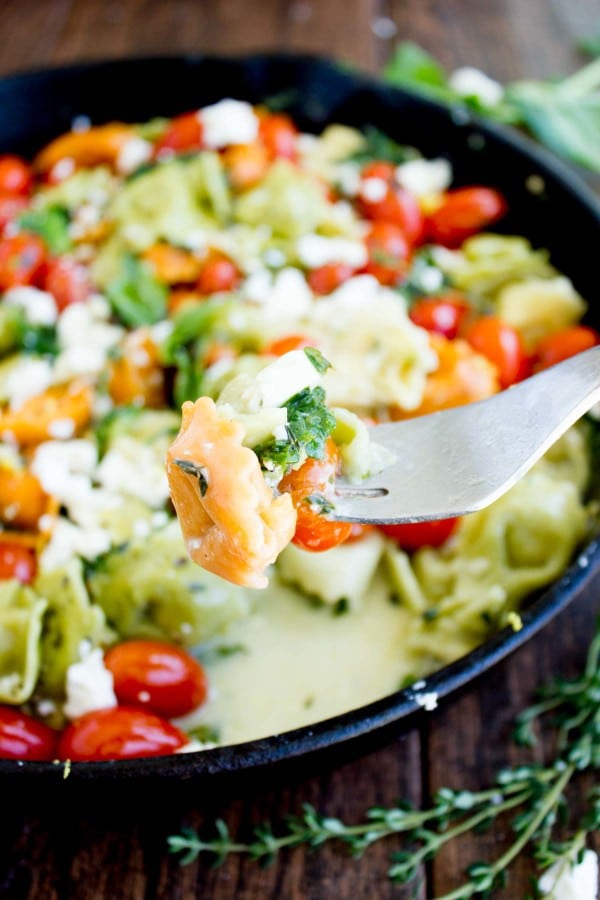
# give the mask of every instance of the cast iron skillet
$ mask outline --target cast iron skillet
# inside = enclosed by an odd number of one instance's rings
[[[380,83],[332,62],[308,56],[258,55],[228,59],[199,56],[136,59],[86,64],[13,76],[0,82],[0,152],[12,151],[29,156],[52,138],[69,129],[75,115],[88,115],[95,124],[117,119],[139,123],[158,115],[171,116],[231,96],[255,102],[276,96],[304,130],[318,132],[330,121],[361,127],[373,124],[400,142],[416,145],[426,157],[445,156],[451,160],[457,183],[497,186],[508,198],[510,211],[500,230],[527,236],[536,245],[549,248],[555,265],[571,277],[581,294],[592,300],[598,292],[598,260],[587,248],[600,245],[600,207],[582,182],[557,161],[517,135],[472,119],[462,110],[451,112],[436,104]],[[68,784],[98,783],[118,786],[150,779],[153,785],[193,780],[217,789],[265,775],[309,768],[367,750],[403,729],[420,710],[409,688],[361,708],[308,727],[240,745],[200,753],[126,761],[72,764]],[[600,540],[593,540],[555,584],[529,603],[523,614],[523,629],[517,633],[505,630],[462,659],[428,678],[426,690],[444,697],[481,674],[532,636],[573,599],[590,575],[600,568]],[[0,773],[15,785],[64,784],[64,764],[0,762]],[[531,192],[530,175],[542,176],[543,192]],[[600,328],[600,309],[595,308],[588,317]]]

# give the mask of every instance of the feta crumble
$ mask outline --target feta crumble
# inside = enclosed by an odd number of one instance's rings
[[[118,154],[116,165],[120,174],[128,174],[150,159],[152,155],[152,145],[147,141],[139,137],[133,137],[125,143]]]
[[[23,356],[18,358],[11,367],[4,380],[3,391],[13,411],[20,409],[26,401],[46,391],[53,382],[53,373],[51,364],[46,359],[36,359]]]
[[[398,166],[395,171],[395,177],[399,184],[408,191],[418,197],[424,197],[443,192],[448,189],[452,181],[452,169],[450,163],[444,158],[430,160],[420,159],[411,160]]]
[[[449,78],[449,85],[452,90],[464,97],[476,97],[479,101],[488,106],[495,106],[503,100],[504,92],[502,85],[477,68],[471,67],[462,67],[455,70]]]
[[[63,708],[68,719],[76,719],[89,712],[101,709],[117,707],[117,700],[114,690],[113,674],[104,666],[103,654],[101,649],[97,648],[91,650],[78,662],[68,667],[66,675],[66,701]]]
[[[326,237],[315,234],[308,234],[303,236],[297,241],[296,250],[300,260],[307,268],[316,268],[331,263],[345,263],[354,268],[360,268],[367,263],[368,255],[365,245],[360,241],[334,237]]]
[[[231,144],[243,144],[250,143],[255,140],[258,134],[258,119],[253,110],[251,105],[245,102],[232,99],[225,99],[212,105],[203,108],[199,114],[203,129],[203,140],[205,145],[212,149],[218,149]]]
[[[56,322],[58,314],[54,297],[48,292],[40,290],[34,287],[24,286],[10,288],[4,295],[2,303],[21,308],[28,323],[34,326],[50,327]]]

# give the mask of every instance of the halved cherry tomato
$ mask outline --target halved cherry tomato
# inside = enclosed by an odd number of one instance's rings
[[[70,305],[86,301],[92,292],[92,288],[88,273],[85,267],[73,260],[66,257],[51,259],[46,263],[43,281],[44,289],[53,295],[58,311],[61,312]]]
[[[79,761],[137,758],[170,754],[190,741],[181,730],[162,718],[144,710],[126,707],[116,707],[89,712],[70,724],[61,735],[58,745],[58,758]]]
[[[4,194],[19,195],[27,196],[30,192],[33,180],[33,174],[28,164],[18,156],[10,155],[0,155],[0,193]]]
[[[8,194],[0,193],[0,233],[10,223],[17,219],[22,212],[27,208],[28,204],[27,198],[23,196],[15,194]]]
[[[193,253],[183,248],[173,246],[165,242],[158,242],[149,247],[143,254],[143,258],[150,266],[158,279],[170,285],[175,284],[193,282],[197,278],[201,268],[201,263]]]
[[[0,520],[9,527],[31,531],[36,531],[38,521],[46,510],[48,498],[44,492],[38,479],[30,472],[25,469],[14,469],[7,465],[0,465]]]
[[[465,337],[468,342],[476,351],[484,356],[497,367],[500,385],[503,389],[525,378],[530,372],[530,362],[522,340],[518,331],[497,317],[493,316],[488,316],[477,319],[466,332]]]
[[[392,223],[400,228],[405,238],[412,247],[423,241],[425,222],[423,213],[416,198],[412,194],[396,185],[389,183],[386,187],[386,192],[381,199],[370,200],[361,193],[359,200],[360,211],[367,218],[376,222],[388,222]]]
[[[297,154],[297,143],[298,131],[290,117],[284,114],[266,114],[260,118],[259,127],[259,137],[272,158],[282,158],[294,160]]]
[[[121,643],[110,649],[105,656],[105,665],[113,674],[115,692],[120,704],[145,708],[159,715],[169,718],[185,715],[200,706],[207,698],[208,684],[204,669],[192,656],[177,647],[160,641],[142,640],[129,640]]]
[[[390,182],[394,179],[395,167],[393,163],[383,160],[373,160],[365,165],[361,172],[361,178],[364,180],[368,178],[378,178],[382,180]]]
[[[382,285],[394,285],[405,275],[408,269],[410,257],[410,247],[402,229],[394,223],[381,221],[373,224],[366,239],[369,260],[365,268],[366,272],[375,276]]]
[[[267,148],[258,142],[247,144],[239,144],[231,145],[224,150],[222,159],[225,165],[230,182],[237,190],[245,190],[255,185],[264,178],[269,167],[269,154]]]
[[[47,761],[56,758],[57,733],[52,729],[16,708],[11,706],[1,705],[0,710],[0,759],[12,759],[34,761]]]
[[[454,533],[460,521],[459,517],[439,520],[415,523],[409,523],[394,525],[382,525],[378,526],[383,533],[392,538],[405,550],[414,551],[424,546],[439,547]]]
[[[212,253],[204,264],[199,276],[197,284],[198,290],[204,295],[233,290],[238,284],[240,280],[240,274],[235,264],[228,258],[224,255],[219,253]]]
[[[291,493],[293,503],[297,513],[297,522],[293,543],[305,550],[319,552],[329,549],[345,541],[352,533],[352,523],[329,520],[319,507],[320,498],[326,499],[326,493],[334,482],[339,463],[339,451],[334,442],[328,438],[325,448],[325,455],[323,459],[308,459],[298,470],[290,472],[280,483],[279,490]]]
[[[261,355],[272,356],[282,356],[286,353],[296,350],[315,346],[315,341],[307,336],[299,334],[290,334],[277,339],[272,342],[262,349]]]
[[[43,242],[37,235],[24,233],[20,233],[0,240],[0,292],[15,286],[32,285],[42,276],[46,255],[46,250]]]
[[[537,371],[547,368],[588,349],[600,344],[600,333],[587,326],[574,326],[556,333],[542,340],[536,347],[534,367]]]
[[[197,112],[192,112],[173,118],[170,122],[164,134],[157,140],[154,153],[156,157],[165,151],[171,151],[175,153],[198,149],[202,146],[203,132],[201,118]]]
[[[324,295],[329,294],[351,277],[355,271],[354,268],[345,263],[327,263],[311,271],[308,275],[307,280],[311,290],[315,293]]]
[[[0,541],[0,580],[16,579],[23,584],[31,584],[35,577],[37,566],[35,553],[33,549],[17,542]]]
[[[418,300],[412,308],[409,315],[414,324],[427,330],[441,335],[451,340],[457,337],[461,326],[470,309],[466,300],[460,294],[453,294],[442,297],[428,297]]]
[[[465,240],[502,217],[507,212],[507,204],[502,194],[491,188],[474,186],[447,191],[441,202],[427,217],[426,230],[429,240],[450,247],[458,247]]]

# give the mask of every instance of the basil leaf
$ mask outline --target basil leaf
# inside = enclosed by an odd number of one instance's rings
[[[209,301],[185,305],[173,318],[173,329],[171,333],[166,339],[161,348],[161,358],[164,364],[177,364],[177,354],[179,350],[197,339],[208,335],[221,316],[225,314],[229,306],[220,301]]]
[[[18,224],[21,230],[35,233],[42,238],[50,251],[54,255],[62,254],[70,250],[72,246],[68,231],[69,221],[69,215],[66,209],[58,206],[38,210],[32,209],[25,212],[18,218]]]
[[[108,284],[106,291],[106,295],[115,313],[124,324],[131,327],[154,324],[165,318],[167,310],[167,288],[155,278],[148,266],[135,257],[129,255],[124,258],[122,275]]]
[[[322,459],[325,453],[325,443],[335,427],[336,423],[334,415],[325,405],[325,391],[320,387],[303,389],[284,404],[288,414],[287,429],[287,439],[273,439],[254,448],[254,451],[260,459],[262,466],[268,470],[279,468],[284,471],[303,462],[307,457]]]
[[[331,363],[325,358],[321,351],[313,347],[306,347],[303,351],[317,372],[322,373],[326,372],[331,367]]]
[[[389,81],[397,85],[424,89],[437,96],[441,94],[445,97],[452,94],[448,87],[446,73],[440,64],[429,54],[414,42],[403,42],[396,48],[395,52],[383,70],[384,77]]]

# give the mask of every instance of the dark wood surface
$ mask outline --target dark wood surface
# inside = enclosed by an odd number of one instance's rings
[[[202,861],[181,869],[166,853],[165,838],[184,824],[199,826],[221,814],[234,829],[267,818],[279,818],[308,801],[329,814],[356,821],[371,804],[393,804],[400,795],[419,803],[443,784],[476,788],[490,784],[497,768],[521,757],[508,741],[514,714],[527,703],[535,686],[556,672],[573,673],[580,667],[599,606],[599,580],[536,639],[457,699],[442,706],[418,728],[372,755],[304,782],[268,790],[258,789],[241,799],[206,802],[192,790],[184,802],[148,796],[142,808],[124,793],[103,803],[99,798],[67,804],[39,793],[26,801],[0,792],[0,897],[21,900],[190,900],[197,897],[215,900],[316,900],[403,897],[406,893],[386,881],[387,860],[395,842],[373,847],[360,861],[349,860],[342,851],[328,847],[314,854],[298,849],[285,855],[267,870],[234,859],[215,871]],[[582,62],[574,44],[579,36],[600,29],[599,0],[316,0],[174,0],[165,3],[142,0],[4,0],[0,5],[0,73],[76,60],[150,53],[188,51],[233,52],[272,47],[334,54],[376,72],[389,53],[394,40],[376,37],[384,19],[396,23],[397,37],[417,40],[449,66],[470,63],[501,79],[548,75],[571,70]],[[508,834],[500,827],[476,839],[468,837],[449,849],[425,871],[418,896],[432,898],[455,887],[465,866],[474,859],[496,857],[506,845]],[[503,898],[525,898],[529,892],[530,864],[523,858],[514,868]]]

